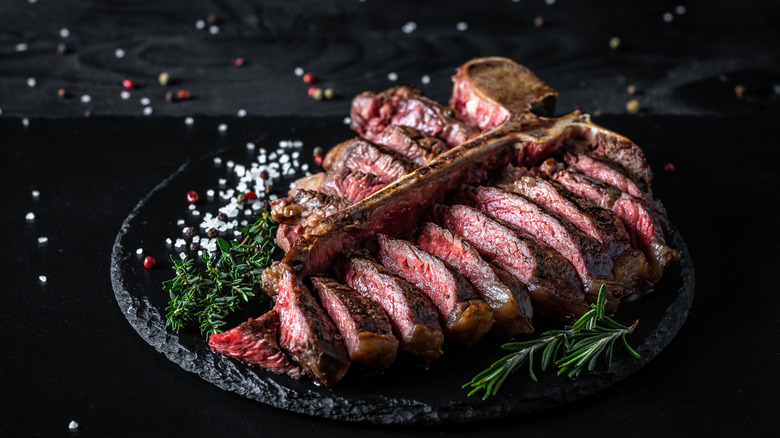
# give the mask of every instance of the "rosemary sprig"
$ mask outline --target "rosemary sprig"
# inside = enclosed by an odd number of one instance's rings
[[[627,327],[618,323],[604,314],[605,295],[606,289],[603,284],[599,291],[597,303],[590,306],[590,310],[583,315],[571,326],[564,329],[546,331],[537,339],[520,342],[511,342],[504,344],[502,348],[511,352],[493,363],[490,367],[479,373],[462,387],[470,389],[468,396],[484,391],[483,400],[497,393],[507,378],[527,362],[531,380],[538,381],[534,368],[534,355],[541,351],[540,369],[545,372],[553,363],[558,369],[557,375],[567,374],[570,378],[578,377],[584,370],[593,371],[599,358],[603,353],[607,369],[611,368],[614,344],[620,338],[624,347],[633,357],[640,358],[639,354],[627,343],[626,335],[631,334],[637,325],[638,321]]]
[[[266,210],[255,218],[256,222],[251,227],[238,229],[245,237],[242,242],[230,241],[218,238],[219,256],[205,252],[201,258],[203,267],[196,267],[194,261],[188,257],[181,259],[171,256],[176,276],[162,283],[163,289],[169,293],[171,299],[167,308],[166,327],[177,332],[185,328],[197,324],[202,334],[208,335],[220,332],[226,323],[225,319],[229,314],[238,310],[253,298],[266,296],[261,291],[261,275],[263,270],[271,264],[275,247],[273,241],[277,227]]]

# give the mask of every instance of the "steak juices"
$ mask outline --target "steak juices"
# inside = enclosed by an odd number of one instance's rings
[[[361,136],[334,147],[323,160],[324,172],[300,179],[292,187],[288,197],[272,202],[271,214],[280,224],[276,240],[286,256],[263,272],[263,287],[276,301],[271,312],[209,339],[212,350],[293,378],[304,374],[325,385],[333,385],[345,376],[352,363],[379,368],[390,366],[399,354],[428,364],[442,355],[445,336],[468,347],[489,333],[505,338],[533,331],[533,312],[562,323],[571,322],[588,310],[602,284],[607,286],[608,310],[617,310],[621,298],[652,287],[679,253],[664,243],[670,229],[664,206],[651,196],[652,173],[640,148],[628,139],[591,123],[588,116],[578,113],[552,118],[557,94],[525,68],[505,58],[479,58],[458,67],[449,108],[427,98],[411,87],[399,86],[380,93],[364,92],[352,101],[351,128]]]

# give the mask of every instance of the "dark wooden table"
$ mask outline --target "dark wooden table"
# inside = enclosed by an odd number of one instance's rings
[[[501,1],[469,4],[359,1],[330,2],[190,1],[83,2],[8,0],[0,16],[0,177],[2,184],[2,303],[0,307],[0,436],[418,436],[434,434],[461,436],[660,436],[767,436],[780,426],[776,411],[780,338],[776,274],[780,270],[777,124],[780,113],[780,9],[762,2],[635,2]],[[533,415],[470,424],[429,427],[385,427],[329,421],[277,410],[223,391],[182,370],[147,345],[127,323],[115,301],[109,274],[112,245],[123,220],[144,196],[183,163],[217,150],[262,141],[264,128],[290,116],[303,117],[300,130],[311,120],[339,122],[347,114],[351,97],[366,89],[381,90],[398,83],[411,83],[442,103],[449,98],[453,69],[474,56],[503,55],[524,64],[560,93],[558,115],[579,108],[594,115],[594,121],[628,136],[643,147],[656,174],[655,190],[688,243],[696,269],[696,297],[688,320],[672,343],[644,369],[593,396]],[[317,101],[307,97],[308,87],[294,71],[298,67],[317,76],[316,87],[333,89],[334,99]],[[166,102],[166,92],[190,91],[191,99]],[[638,100],[638,114],[626,110],[630,99]],[[157,82],[162,71],[172,78],[166,87]],[[80,423],[78,432],[67,431],[71,419]],[[122,88],[124,79],[134,80],[134,90]],[[674,163],[674,172],[663,172],[665,163]]]

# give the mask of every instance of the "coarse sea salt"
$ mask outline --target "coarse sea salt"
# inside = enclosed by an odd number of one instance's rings
[[[124,90],[120,92],[120,95],[121,99],[126,100],[128,100],[131,96],[130,92],[126,90]]]
[[[139,255],[143,254],[143,250],[142,248],[139,248],[136,250],[136,254]]]
[[[116,58],[124,58],[125,56],[125,52],[123,49],[119,48],[117,48],[114,53]]]
[[[37,240],[39,244],[44,244],[48,243],[48,237],[42,236],[40,238],[39,236]]]
[[[186,117],[184,121],[185,125],[190,126],[194,124],[194,119],[191,117]]]
[[[35,219],[35,214],[32,212],[28,212],[25,217],[25,219],[29,222],[33,222]]]
[[[146,106],[150,105],[151,103],[151,102],[150,98],[146,97],[142,97],[140,100],[141,105]]]
[[[218,126],[218,131],[221,132],[225,132],[229,129],[228,128],[227,124],[223,123],[220,123]]]
[[[79,426],[79,423],[74,420],[71,420],[68,426],[69,430],[73,431],[78,430]]]
[[[39,277],[38,278],[41,283],[46,283],[47,281],[47,277],[44,275],[39,275]]]

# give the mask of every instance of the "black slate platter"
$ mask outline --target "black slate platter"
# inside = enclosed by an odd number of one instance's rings
[[[694,270],[690,254],[678,230],[671,239],[671,244],[683,253],[681,260],[673,264],[655,290],[635,300],[623,303],[615,319],[627,325],[639,318],[640,324],[628,340],[642,356],[636,360],[622,350],[617,351],[610,371],[601,367],[574,380],[557,376],[554,372],[538,373],[540,382],[532,382],[523,368],[505,384],[498,396],[485,401],[478,397],[468,398],[461,385],[502,355],[501,340],[486,338],[469,351],[453,344],[445,344],[445,355],[427,368],[401,358],[389,370],[379,371],[353,368],[344,380],[331,389],[316,385],[308,379],[296,380],[241,363],[210,351],[205,338],[196,332],[171,333],[165,329],[165,311],[169,298],[160,283],[174,276],[168,256],[179,251],[166,243],[166,238],[182,237],[179,219],[185,219],[187,226],[200,223],[187,210],[185,193],[191,189],[201,193],[200,211],[216,213],[219,206],[213,199],[204,199],[207,188],[219,189],[218,180],[229,176],[225,163],[249,164],[255,156],[242,144],[185,164],[154,188],[136,207],[123,223],[114,245],[111,264],[111,277],[118,304],[132,326],[147,343],[183,368],[224,389],[275,407],[304,414],[346,421],[388,424],[429,424],[468,422],[530,413],[576,401],[604,389],[637,371],[660,353],[681,328],[690,310],[694,295]],[[305,142],[300,156],[312,165],[311,150],[318,145],[325,147],[349,138],[350,133],[331,120],[314,119],[293,133],[289,127],[270,126],[256,146],[276,149],[279,140],[295,138]],[[231,319],[229,327],[263,312],[263,307],[256,306]],[[152,254],[159,264],[149,271],[142,266],[142,258]],[[537,318],[536,324],[538,332],[555,326]],[[290,181],[280,181],[274,185],[283,193]],[[214,156],[222,158],[222,165],[214,165]],[[143,255],[136,254],[138,247],[143,249]]]

